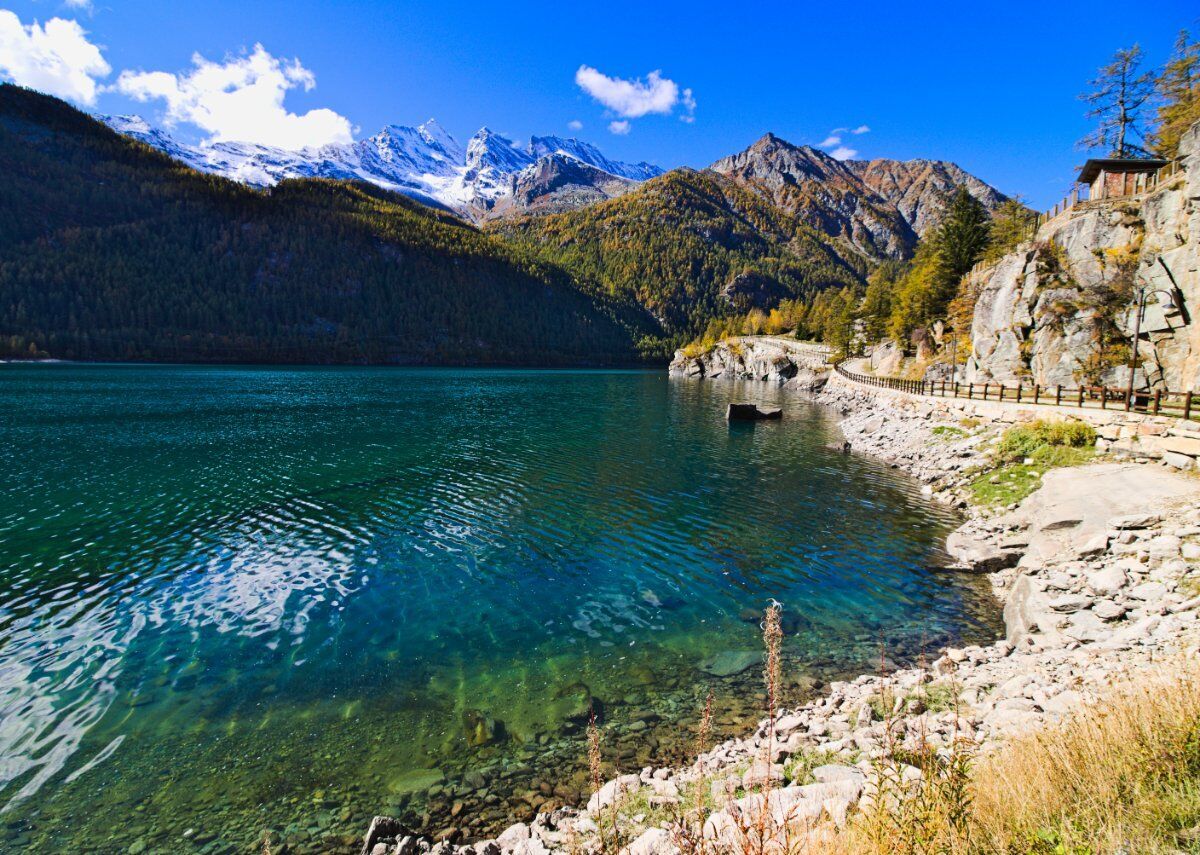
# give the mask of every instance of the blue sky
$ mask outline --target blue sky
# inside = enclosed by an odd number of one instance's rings
[[[595,143],[611,158],[700,167],[750,144],[767,130],[796,143],[820,144],[835,135],[859,157],[951,159],[996,186],[1044,208],[1063,195],[1085,154],[1073,146],[1087,128],[1078,94],[1115,49],[1140,42],[1155,67],[1165,59],[1178,28],[1200,25],[1200,10],[1193,1],[1163,0],[1143,17],[1116,3],[899,4],[895,3],[592,4],[524,3],[284,2],[155,0],[0,0],[0,9],[14,13],[27,41],[0,26],[0,73],[12,80],[29,67],[12,54],[44,34],[27,29],[56,18],[77,23],[84,45],[73,42],[68,61],[82,64],[66,87],[91,110],[136,113],[161,121],[171,101],[160,96],[165,85],[182,104],[192,97],[193,54],[201,55],[217,75],[255,55],[283,84],[278,126],[266,110],[252,130],[276,141],[291,134],[370,135],[385,123],[416,124],[432,116],[463,143],[481,124],[519,140],[535,134],[576,135]],[[178,108],[176,133],[192,141],[215,134],[189,121],[189,102]]]

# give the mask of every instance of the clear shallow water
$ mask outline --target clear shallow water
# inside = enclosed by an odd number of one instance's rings
[[[475,835],[550,798],[571,800],[583,784],[580,715],[593,705],[609,723],[608,754],[627,768],[680,756],[705,693],[716,693],[719,726],[728,732],[758,717],[759,669],[720,679],[697,668],[714,653],[757,650],[756,627],[743,612],[780,598],[788,616],[787,666],[797,700],[807,677],[827,678],[872,668],[882,646],[896,659],[954,640],[992,638],[999,624],[987,592],[969,580],[929,571],[952,518],[920,497],[917,484],[872,461],[829,451],[834,422],[826,412],[765,386],[670,380],[661,373],[0,365],[0,702],[0,847],[97,851],[252,851],[266,829],[298,850],[346,847],[376,812],[395,812],[433,831],[452,825]],[[777,400],[787,408],[782,423],[727,426],[722,414],[729,399]]]

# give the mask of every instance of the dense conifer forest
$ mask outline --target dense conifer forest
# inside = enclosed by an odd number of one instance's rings
[[[676,346],[704,330],[711,319],[776,305],[783,299],[810,298],[823,290],[863,284],[867,271],[866,261],[834,243],[831,239],[729,179],[715,173],[680,169],[666,174],[617,199],[562,214],[498,222],[493,229],[572,272],[589,291],[623,303],[632,302],[647,309],[661,323],[660,351]]]
[[[157,151],[123,137],[57,99],[5,84],[0,87],[0,315],[0,357],[50,356],[65,359],[462,364],[563,364],[629,362],[637,357],[632,342],[654,326],[637,308],[582,294],[566,272],[440,212],[371,186],[319,180],[286,181],[266,192],[187,169]]]

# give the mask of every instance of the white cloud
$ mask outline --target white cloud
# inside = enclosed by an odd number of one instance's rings
[[[615,135],[626,135],[630,133],[631,127],[631,123],[626,120],[614,120],[608,124],[608,130]]]
[[[681,102],[684,108],[684,112],[680,116],[681,121],[691,124],[695,121],[694,113],[696,106],[696,102],[694,98],[692,89],[686,87],[682,93]]]
[[[576,119],[569,122],[568,124],[568,128],[574,131],[582,130],[584,124],[579,120]]]
[[[349,120],[330,109],[318,108],[299,115],[288,111],[283,104],[286,92],[299,86],[308,92],[316,85],[315,76],[296,59],[281,62],[258,43],[249,55],[229,58],[223,63],[212,62],[196,53],[192,59],[194,68],[186,74],[122,71],[115,89],[141,102],[163,99],[166,105],[165,122],[170,126],[184,121],[193,124],[210,134],[205,142],[242,141],[290,149],[353,141],[352,129]]]
[[[94,104],[98,89],[97,80],[111,73],[111,67],[102,57],[100,48],[88,41],[86,32],[73,20],[52,18],[43,26],[35,22],[25,27],[15,13],[0,9],[0,77],[21,85],[87,105]]]
[[[685,121],[691,121],[696,105],[691,89],[681,89],[677,83],[662,76],[661,71],[656,70],[649,73],[645,80],[610,77],[587,65],[581,65],[575,76],[575,81],[585,92],[621,119],[637,118],[650,114],[669,115],[681,104],[684,111],[681,117]]]
[[[861,125],[855,128],[843,127],[833,129],[826,138],[818,144],[818,148],[831,149],[830,155],[835,159],[840,161],[854,158],[859,154],[858,150],[842,145],[843,139],[842,135],[847,133],[857,135],[869,132],[870,128],[866,125]]]
[[[63,0],[65,6],[72,9],[85,11],[89,13],[93,11],[93,5],[92,0]]]

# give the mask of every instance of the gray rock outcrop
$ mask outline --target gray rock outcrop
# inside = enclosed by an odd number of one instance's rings
[[[828,374],[826,365],[829,349],[821,345],[780,337],[735,337],[719,342],[704,353],[694,354],[685,349],[676,351],[669,370],[672,375],[700,378],[749,379],[785,384],[807,390],[819,390]]]
[[[1128,381],[1128,368],[1118,349],[1101,347],[1105,337],[1126,340],[1132,335],[1131,293],[1143,288],[1173,291],[1182,296],[1182,304],[1169,310],[1152,295],[1141,326],[1139,385],[1150,382],[1173,391],[1200,390],[1200,325],[1193,320],[1200,305],[1200,127],[1198,123],[1186,134],[1180,148],[1181,171],[1147,194],[1083,203],[1044,224],[1036,235],[993,265],[971,275],[978,290],[971,333],[973,350],[964,379],[968,382],[1037,383],[1044,386],[1094,384],[1121,387]]]

